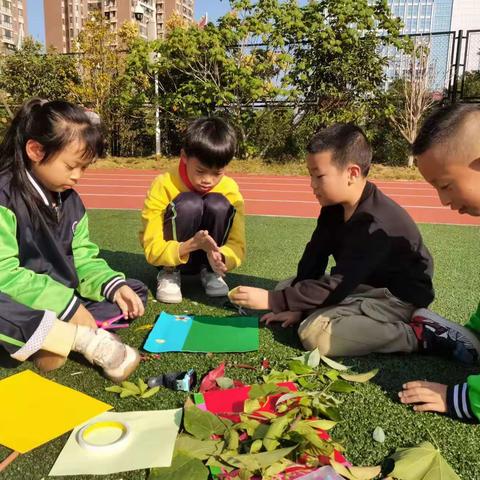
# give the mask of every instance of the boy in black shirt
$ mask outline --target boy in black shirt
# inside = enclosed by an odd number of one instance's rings
[[[428,306],[434,298],[432,280],[433,262],[416,225],[406,211],[366,179],[372,158],[372,150],[361,129],[351,124],[337,124],[316,134],[309,143],[307,161],[312,189],[322,208],[316,227],[299,263],[296,278],[279,283],[275,291],[240,286],[231,293],[231,300],[239,305],[255,309],[271,309],[262,319],[267,322],[282,322],[283,327],[301,322],[298,332],[304,347],[310,350],[318,347],[322,354],[331,356],[362,355],[374,352],[394,352],[439,351],[435,328],[428,338],[418,338],[410,320],[415,308]],[[330,254],[336,262],[329,275],[325,272]],[[442,342],[441,353],[450,350]],[[457,328],[453,322],[449,328]]]

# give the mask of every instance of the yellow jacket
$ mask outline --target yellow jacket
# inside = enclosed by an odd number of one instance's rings
[[[178,165],[167,172],[158,176],[153,182],[148,192],[142,212],[143,229],[140,233],[140,240],[142,244],[147,262],[155,266],[166,266],[171,267],[180,265],[188,262],[189,256],[180,257],[179,252],[180,241],[172,240],[165,240],[163,234],[164,215],[168,206],[180,193],[189,191],[188,187],[182,181],[178,171]],[[219,248],[225,259],[226,266],[229,271],[240,266],[245,256],[246,245],[245,236],[245,224],[244,201],[237,184],[233,179],[227,176],[223,176],[219,183],[212,189],[210,193],[219,193],[225,196],[235,209],[236,213],[226,243]]]

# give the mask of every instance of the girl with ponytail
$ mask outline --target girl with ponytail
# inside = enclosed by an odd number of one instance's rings
[[[78,351],[93,363],[101,366],[108,377],[118,381],[125,379],[139,364],[138,352],[104,330],[98,330],[95,323],[121,314],[127,320],[143,315],[148,290],[141,282],[125,278],[123,274],[113,271],[104,260],[98,257],[98,247],[89,240],[88,219],[83,203],[74,188],[90,163],[103,156],[104,142],[100,127],[89,118],[84,109],[67,102],[32,99],[24,104],[13,120],[0,146],[0,347],[4,347],[13,358],[22,361],[32,356],[37,367],[46,372],[63,365],[70,350]]]

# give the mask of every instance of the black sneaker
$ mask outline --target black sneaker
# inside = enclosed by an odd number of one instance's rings
[[[473,332],[466,327],[450,321],[427,309],[424,308],[414,311],[410,324],[419,342],[420,352],[436,354],[453,358],[463,363],[470,364],[477,362],[480,355],[480,342]]]

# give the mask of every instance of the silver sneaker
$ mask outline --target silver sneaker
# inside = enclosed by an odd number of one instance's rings
[[[181,276],[179,271],[164,269],[157,274],[157,283],[156,298],[159,302],[174,304],[182,302],[181,283]]]
[[[206,269],[202,269],[200,273],[201,282],[205,290],[206,295],[212,297],[216,297],[227,296],[229,290],[228,286],[222,277],[214,272],[211,272]]]

